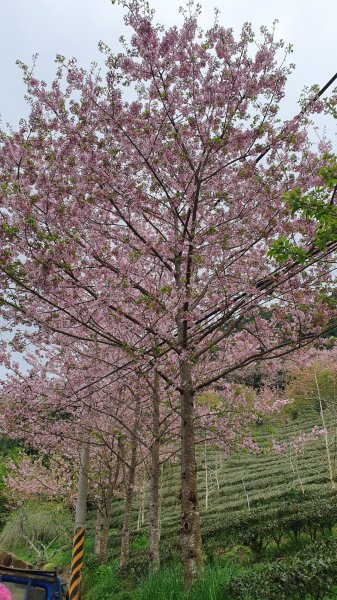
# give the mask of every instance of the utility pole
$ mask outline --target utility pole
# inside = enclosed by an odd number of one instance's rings
[[[85,527],[87,508],[88,486],[89,452],[89,443],[83,443],[80,455],[80,464],[76,506],[73,544],[69,592],[69,600],[81,600],[81,586],[83,566],[84,545],[85,537]]]

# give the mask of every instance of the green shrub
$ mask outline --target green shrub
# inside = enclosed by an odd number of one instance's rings
[[[301,537],[309,538],[313,542],[320,536],[324,537],[331,536],[333,527],[337,522],[337,496],[329,493],[313,495],[301,495],[301,502],[297,500],[296,496],[292,499],[287,498],[276,506],[262,508],[254,508],[250,511],[244,510],[226,513],[220,520],[217,514],[217,520],[209,518],[209,522],[203,526],[202,530],[205,552],[209,561],[214,562],[223,551],[237,545],[245,546],[251,550],[257,560],[263,558],[269,545],[273,544],[279,549],[282,540],[290,538],[294,544],[300,545]]]
[[[27,502],[9,516],[1,533],[0,538],[0,546],[3,550],[17,552],[24,552],[38,567],[52,559],[60,547],[68,545],[71,547],[72,539],[72,516],[70,512],[65,510],[63,506],[52,502],[40,503]]]
[[[259,566],[245,574],[233,579],[223,591],[223,599],[240,600],[279,600],[322,600],[337,581],[337,545],[335,541],[315,543],[296,555],[290,563],[277,563]]]

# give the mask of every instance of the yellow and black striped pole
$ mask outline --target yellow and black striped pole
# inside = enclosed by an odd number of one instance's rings
[[[81,596],[81,585],[83,565],[85,530],[82,526],[76,530],[74,535],[73,544],[72,555],[71,570],[69,590],[69,600],[80,600]]]

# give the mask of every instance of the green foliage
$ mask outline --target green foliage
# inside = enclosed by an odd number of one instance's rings
[[[290,600],[323,600],[333,584],[337,584],[337,558],[336,554],[337,546],[335,541],[315,543],[296,555],[291,561],[260,566],[239,577],[233,578],[227,587],[225,597],[232,600]]]
[[[325,158],[327,163],[317,171],[322,180],[324,186],[315,188],[309,194],[303,195],[301,189],[296,188],[284,194],[282,198],[285,203],[288,207],[292,217],[297,215],[304,219],[316,223],[317,226],[314,241],[314,245],[317,249],[324,250],[332,242],[337,241],[337,210],[335,204],[331,202],[332,191],[337,184],[337,161],[335,156],[326,154]],[[276,259],[281,264],[290,258],[296,262],[303,264],[310,260],[311,256],[310,251],[299,244],[289,240],[286,236],[280,236],[270,245],[269,256]]]
[[[26,216],[26,223],[31,226],[34,231],[36,228],[36,218],[32,215],[30,214]]]
[[[150,574],[140,586],[135,593],[134,600],[153,600],[154,598],[157,600],[177,600],[182,598],[182,577],[180,565],[174,563],[174,564],[157,572]]]
[[[131,541],[130,546],[131,549],[134,550],[147,549],[149,543],[148,536],[145,532],[141,532],[136,534]]]
[[[72,535],[72,515],[60,505],[51,502],[45,503],[38,503],[28,502],[10,514],[0,535],[0,547],[5,550],[21,553],[23,552],[39,565],[46,562],[57,553],[61,545],[71,545]]]
[[[304,264],[308,256],[306,251],[293,243],[285,236],[281,236],[273,241],[270,245],[268,256],[277,260],[281,265],[285,262],[290,258],[299,263],[300,264]]]
[[[0,454],[0,526],[2,527],[8,517],[9,508],[7,503],[6,488],[5,479],[8,473],[7,470],[7,463],[8,457],[15,461],[19,451],[19,447],[17,443],[10,439],[3,436],[0,440],[1,447]]]
[[[281,563],[280,578],[286,565],[291,564],[292,556],[311,541],[328,538],[337,520],[337,503],[334,493],[327,484],[326,466],[322,464],[321,454],[325,441],[320,439],[307,445],[304,454],[298,459],[298,468],[306,491],[303,495],[293,474],[288,453],[276,454],[269,451],[271,437],[285,442],[300,432],[309,432],[314,425],[320,424],[320,416],[309,403],[294,422],[284,413],[273,419],[265,418],[254,430],[254,437],[264,450],[256,455],[239,452],[219,463],[219,453],[210,447],[207,457],[209,472],[212,476],[218,467],[219,489],[214,484],[209,496],[209,509],[204,512],[204,447],[199,450],[198,477],[202,523],[202,533],[206,561],[205,576],[194,584],[189,600],[229,600],[227,589],[232,578],[242,576],[249,568],[249,577],[259,583],[259,568],[255,560],[264,561],[263,570],[273,566],[266,561],[284,556],[288,557],[288,562],[275,562],[275,569]],[[182,600],[181,575],[179,564],[179,470],[177,465],[167,464],[162,482],[161,541],[161,569],[159,573],[149,573],[147,530],[148,511],[145,512],[145,523],[140,533],[133,531],[131,539],[131,556],[128,568],[121,576],[118,568],[118,558],[123,502],[116,498],[114,502],[109,549],[114,569],[100,568],[91,550],[86,551],[85,598],[91,600],[98,598],[144,600],[162,598]],[[138,519],[138,505],[134,504],[132,518],[134,529]],[[249,512],[243,489],[242,477],[249,495],[251,509]],[[244,600],[260,600],[260,596],[250,597],[246,595]],[[148,490],[145,503],[148,507]]]
[[[304,413],[308,407],[314,407],[319,411],[319,396],[321,399],[323,409],[328,408],[333,415],[337,410],[337,370],[334,363],[326,362],[326,364],[322,363],[312,364],[307,367],[301,367],[293,371],[292,376],[287,386],[286,391],[287,396],[293,400],[290,406],[290,410],[299,409]]]
[[[94,557],[89,564],[90,572],[88,569],[88,564],[87,562],[83,590],[85,599],[88,600],[117,600],[132,600],[135,598],[133,590],[132,580],[122,575],[119,569],[118,561],[114,561],[108,565],[99,565]]]
[[[318,173],[326,186],[332,190],[337,183],[337,160],[336,156],[326,153],[324,156],[325,160],[327,161],[325,165],[318,170]]]
[[[337,499],[334,493],[326,494],[327,493],[290,498],[285,498],[284,502],[275,507],[266,507],[254,508],[250,511],[238,511],[231,514],[224,515],[220,522],[203,531],[204,546],[209,559],[214,560],[218,549],[230,548],[238,544],[249,548],[258,561],[266,555],[266,550],[271,544],[279,549],[282,539],[289,539],[299,544],[302,536],[314,542],[319,536],[331,535],[333,527],[337,522]]]
[[[17,225],[13,225],[11,226],[6,223],[2,223],[2,225],[1,226],[3,231],[9,240],[12,240],[15,236],[19,229]]]
[[[240,573],[240,569],[235,567],[233,563],[228,562],[221,567],[214,568],[206,566],[204,574],[193,585],[188,595],[184,596],[183,592],[181,567],[178,563],[174,563],[158,572],[153,573],[138,587],[133,596],[134,600],[223,600],[223,587],[227,587],[232,577]]]

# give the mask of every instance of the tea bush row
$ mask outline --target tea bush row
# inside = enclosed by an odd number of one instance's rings
[[[275,563],[262,566],[232,579],[224,591],[223,599],[238,600],[320,600],[326,598],[333,585],[337,584],[337,543],[331,540],[327,542],[317,542],[309,546],[303,551],[299,553],[288,563]]]

